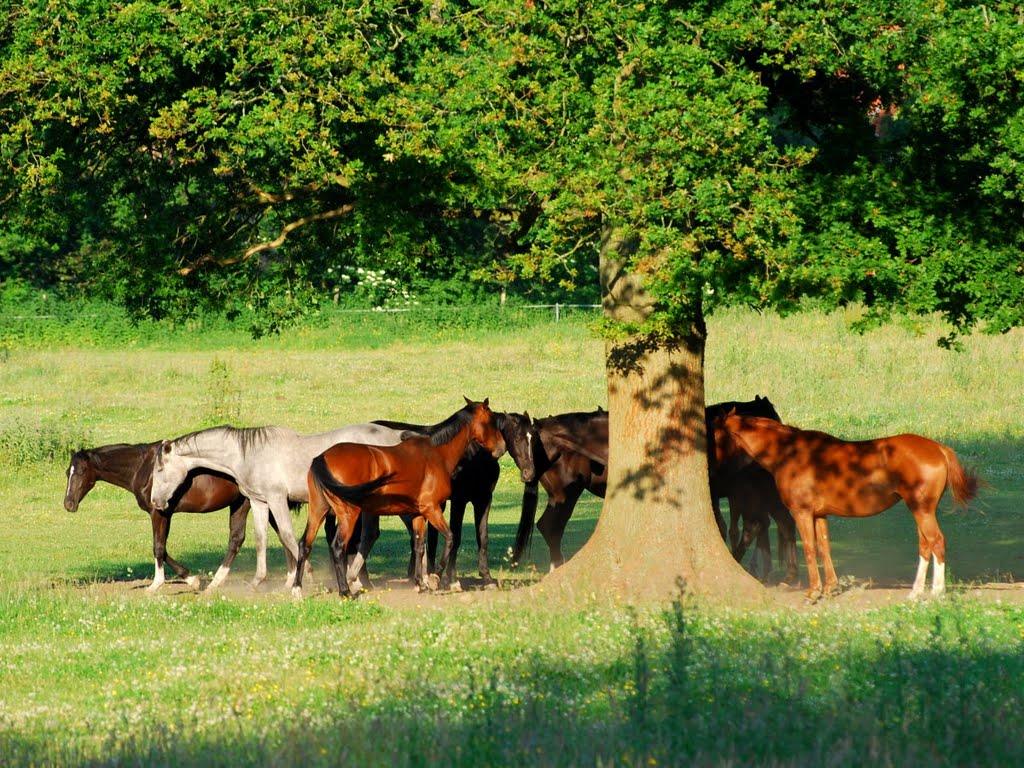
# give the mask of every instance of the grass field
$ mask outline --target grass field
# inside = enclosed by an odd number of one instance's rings
[[[1023,534],[1024,334],[971,338],[958,354],[935,348],[938,326],[892,326],[862,337],[849,333],[845,317],[810,314],[785,320],[736,311],[712,319],[707,361],[708,402],[768,394],[786,421],[853,439],[913,430],[950,444],[992,484],[968,513],[942,512],[953,594],[945,601],[850,613],[826,604],[796,611],[743,612],[710,606],[552,605],[540,596],[528,608],[501,597],[466,604],[456,595],[424,596],[418,610],[398,609],[367,598],[345,604],[325,592],[295,604],[279,588],[285,560],[271,537],[271,591],[249,594],[243,586],[255,567],[250,534],[222,596],[204,596],[173,589],[153,598],[140,589],[152,575],[150,522],[124,491],[100,484],[72,517],[61,506],[69,448],[151,440],[217,424],[281,424],[309,432],[380,417],[434,423],[459,408],[464,395],[537,416],[604,405],[603,345],[578,321],[469,332],[450,326],[399,341],[400,319],[381,317],[374,331],[324,325],[257,342],[232,334],[145,338],[123,346],[7,344],[0,369],[0,765],[331,765],[351,759],[369,765],[490,765],[897,764],[961,765],[1018,763],[1024,753],[1019,713],[1024,695],[1024,614],[1016,601],[977,601],[963,595],[974,582],[1021,578]],[[832,523],[833,549],[840,574],[875,583],[909,583],[916,559],[914,526],[899,506],[875,519]],[[168,549],[197,572],[214,571],[226,546],[226,514],[175,517]],[[492,566],[506,586],[523,577],[501,562],[518,520],[521,486],[507,457],[492,516]],[[399,524],[389,523],[370,565],[383,581],[403,574],[408,544]],[[582,501],[569,528],[567,554],[582,546],[601,511],[598,499]],[[547,570],[546,551],[537,535],[527,576]],[[322,539],[313,554],[314,567],[328,563]],[[476,559],[471,542],[459,558],[464,570]]]

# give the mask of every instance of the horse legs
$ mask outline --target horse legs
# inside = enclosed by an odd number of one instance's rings
[[[919,563],[914,583],[908,599],[915,599],[923,593],[929,560],[933,560],[932,596],[938,596],[944,593],[945,587],[945,541],[935,515],[936,500],[929,506],[927,502],[914,505],[911,509],[917,525],[919,541]]]
[[[422,521],[422,525],[425,534],[426,522],[438,530],[439,534],[444,537],[444,548],[438,566],[439,588],[443,590],[449,587],[449,560],[452,555],[453,547],[453,534],[446,521],[440,503],[421,507],[421,516],[417,519]]]
[[[353,539],[358,536],[358,544],[351,562],[347,564],[347,579],[352,591],[357,593],[367,590],[371,585],[366,564],[370,553],[380,534],[380,518],[375,515],[360,515],[356,520],[352,535]]]
[[[817,601],[821,596],[821,580],[817,564],[817,555],[815,546],[814,519],[811,511],[797,511],[792,514],[802,542],[808,572],[809,588],[806,594],[806,600],[812,603]]]
[[[292,587],[295,581],[298,557],[298,546],[293,529],[287,494],[278,494],[268,500],[268,505],[277,523],[277,533],[283,547],[288,570],[285,585],[286,589]]]
[[[209,591],[217,589],[227,577],[233,562],[245,539],[245,531],[250,505],[248,499],[243,499],[240,504],[232,505],[229,521],[229,539],[228,548],[222,563],[205,591]]]
[[[537,526],[549,547],[550,559],[550,571],[564,564],[564,557],[561,547],[561,543],[565,529],[583,489],[574,485],[565,488],[563,493],[550,496],[544,513],[537,522]]]
[[[338,528],[330,546],[331,553],[339,589],[339,596],[344,597],[351,597],[352,593],[349,587],[348,580],[347,553],[350,541],[353,537],[357,524],[361,516],[359,507],[343,504],[339,508],[335,508],[334,513],[337,519]],[[368,526],[364,525],[363,530]]]
[[[153,509],[150,513],[153,535],[154,575],[152,582],[146,589],[147,592],[154,593],[161,587],[165,580],[164,565],[166,557],[166,542],[169,530],[170,520],[170,515]]]
[[[786,508],[780,504],[772,513],[777,529],[777,545],[779,553],[780,566],[784,558],[786,563],[786,574],[783,584],[799,585],[799,577],[797,564],[796,543],[796,526],[792,516]]]
[[[834,593],[838,585],[838,580],[832,560],[827,518],[823,516],[814,518],[816,545],[821,554],[822,563],[825,576],[823,595],[827,596]]]
[[[450,508],[448,525],[451,539],[450,553],[445,566],[438,565],[437,572],[445,585],[449,585],[457,591],[461,591],[461,584],[457,581],[456,565],[457,553],[461,543],[465,511],[469,500],[463,493],[453,494],[450,500]],[[428,561],[431,571],[434,571],[437,543],[440,529],[432,525],[427,533],[428,539]],[[479,523],[477,523],[477,534],[479,537]],[[476,513],[476,504],[474,500],[474,510]]]
[[[413,557],[415,565],[414,572],[414,580],[416,592],[426,591],[429,573],[426,550],[426,519],[421,515],[416,515],[410,521],[413,539]]]
[[[318,487],[310,479],[310,489],[306,524],[301,538],[297,545],[296,569],[294,581],[291,588],[292,596],[300,599],[302,595],[302,584],[305,567],[307,561],[317,534],[326,516],[334,513],[327,500]],[[339,581],[344,581],[347,590],[347,582],[343,577],[339,577]],[[254,511],[258,509],[257,504],[253,504]],[[339,568],[335,562],[336,574]],[[264,540],[266,534],[264,529]],[[332,548],[332,558],[334,553]]]
[[[488,526],[489,522],[489,514],[493,499],[493,494],[496,484],[496,480],[487,489],[483,490],[473,502],[475,522],[475,527],[478,550],[478,572],[485,584],[493,583],[489,568],[488,550],[489,542]]]

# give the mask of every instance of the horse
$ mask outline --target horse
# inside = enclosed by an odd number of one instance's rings
[[[561,540],[576,503],[585,490],[604,499],[607,483],[608,429],[608,412],[599,408],[592,412],[573,412],[533,420],[533,427],[537,437],[533,442],[533,459],[537,479],[525,487],[520,521],[512,551],[512,561],[517,564],[530,540],[535,519],[538,497],[537,486],[539,481],[549,497],[545,510],[536,524],[549,548],[551,571],[564,563]]]
[[[753,573],[766,583],[771,577],[771,547],[769,537],[769,530],[772,519],[776,522],[779,564],[785,560],[786,572],[784,583],[793,584],[798,582],[795,523],[789,511],[781,501],[773,479],[768,472],[756,464],[736,458],[720,463],[716,460],[713,423],[718,416],[733,409],[741,415],[760,416],[782,422],[769,398],[756,395],[753,401],[732,401],[713,404],[705,407],[705,420],[710,491],[715,518],[721,533],[728,543],[737,562],[742,562],[750,543],[756,540],[757,546],[751,566]],[[720,508],[721,498],[728,498],[730,518],[727,534]],[[742,534],[737,526],[740,519],[743,523]],[[754,564],[759,561],[760,569]]]
[[[458,588],[456,561],[461,540],[466,505],[473,504],[476,539],[478,550],[478,572],[484,583],[492,583],[488,557],[488,521],[494,490],[500,475],[500,465],[496,459],[474,442],[470,442],[452,475],[452,489],[448,522],[453,538],[452,550],[448,565],[448,579],[453,588]],[[532,453],[532,442],[536,436],[529,414],[494,412],[495,422],[505,442],[508,451],[519,470],[523,483],[533,483],[536,476]],[[430,436],[439,430],[443,424],[428,426],[376,419],[373,423],[410,433]],[[374,517],[364,524],[364,533],[360,541],[360,551],[365,559],[379,534],[378,518]],[[415,571],[415,540],[412,527],[413,515],[401,515],[402,519],[410,533],[410,549],[409,578],[413,580]],[[427,544],[428,568],[433,571],[435,561],[438,535],[435,527],[429,527]]]
[[[608,445],[608,413],[599,407],[596,411],[568,413],[533,421],[539,439],[534,444],[534,460],[538,479],[548,495],[547,507],[537,524],[549,548],[551,571],[565,562],[560,541],[576,504],[585,489],[603,499],[606,490]],[[788,512],[778,499],[773,483],[764,483],[765,477],[758,477],[759,468],[748,470],[734,465],[716,466],[709,458],[709,482],[714,511],[723,539],[727,534],[717,500],[724,497],[730,498],[730,528],[736,531],[738,518],[744,522],[742,543],[737,532],[732,535],[734,557],[740,562],[750,542],[756,537],[763,561],[770,565],[770,545],[767,540],[770,517],[777,521],[780,555],[785,552],[787,560],[787,580],[795,581],[797,577],[795,537],[795,526]],[[525,487],[521,517],[512,554],[513,562],[519,562],[532,534],[537,504],[537,482]],[[707,422],[723,408],[737,407],[743,410],[778,416],[768,398],[757,396],[754,401],[710,405],[705,411]]]
[[[165,562],[194,589],[199,587],[199,579],[167,553],[166,544],[172,515],[177,512],[206,513],[228,507],[230,511],[230,528],[228,549],[221,567],[228,570],[244,540],[249,503],[231,478],[220,473],[198,470],[190,472],[162,513],[154,509],[150,501],[150,487],[153,465],[160,442],[140,444],[112,444],[72,452],[66,473],[67,479],[64,507],[68,512],[76,513],[81,501],[100,480],[132,492],[140,508],[149,514],[152,526],[155,567],[153,580],[147,588],[147,592],[156,592],[165,581],[164,566]],[[276,528],[276,522],[271,518],[270,523]]]
[[[452,415],[431,436],[415,435],[406,437],[396,446],[375,446],[345,442],[335,444],[312,460],[307,476],[309,507],[306,525],[300,544],[293,595],[301,598],[302,572],[318,530],[328,513],[336,517],[337,533],[330,548],[340,595],[350,595],[346,565],[347,547],[362,513],[373,516],[412,514],[416,546],[416,585],[419,592],[427,588],[425,527],[428,522],[442,533],[445,543],[439,566],[439,582],[442,589],[447,587],[448,573],[447,567],[453,544],[452,534],[443,516],[441,503],[451,496],[452,475],[471,440],[498,459],[507,447],[487,401],[475,402],[466,399],[466,406]],[[352,569],[358,568],[358,555]]]
[[[808,602],[812,602],[835,591],[838,581],[831,558],[827,516],[866,517],[881,513],[902,499],[913,515],[918,531],[918,568],[908,599],[916,599],[923,593],[930,559],[932,563],[932,596],[939,596],[945,591],[945,540],[936,518],[937,505],[948,486],[955,504],[962,507],[977,495],[981,482],[976,474],[963,468],[952,448],[913,433],[860,441],[846,441],[823,432],[803,430],[760,417],[747,417],[731,412],[718,415],[714,423],[716,454],[720,463],[742,454],[772,474],[782,500],[792,514],[803,543],[809,577]],[[817,565],[817,551],[820,549],[826,580],[823,587]]]
[[[278,535],[284,548],[288,569],[286,588],[293,584],[299,549],[293,531],[289,505],[308,501],[306,477],[312,459],[337,442],[351,442],[391,446],[400,442],[402,433],[379,425],[358,424],[323,433],[301,434],[286,428],[274,426],[243,428],[221,426],[187,434],[172,440],[162,441],[156,453],[152,474],[150,501],[155,510],[164,511],[190,472],[198,468],[220,472],[231,476],[250,503],[253,513],[257,550],[257,567],[252,586],[258,586],[267,577],[266,556],[267,527],[271,513],[276,518]],[[208,588],[214,588],[226,578],[229,568],[222,564]]]

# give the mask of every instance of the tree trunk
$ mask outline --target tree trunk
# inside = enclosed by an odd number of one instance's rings
[[[702,317],[672,341],[637,335],[609,342],[607,360],[609,391],[609,476],[607,493],[597,528],[588,543],[562,567],[543,579],[543,590],[583,597],[610,594],[629,599],[669,600],[679,595],[681,584],[692,594],[723,596],[738,604],[764,600],[764,588],[734,562],[714,521],[709,492],[704,419],[704,350],[706,333]],[[653,304],[637,276],[622,269],[626,243],[608,238],[602,248],[602,292],[606,315],[621,322],[638,323],[649,314]]]

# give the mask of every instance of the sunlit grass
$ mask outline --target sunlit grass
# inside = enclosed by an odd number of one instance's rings
[[[1010,577],[1023,571],[1024,476],[1019,459],[1024,423],[1024,394],[1017,374],[1024,362],[1024,335],[970,338],[960,354],[937,349],[938,325],[892,326],[860,337],[848,331],[845,317],[812,314],[785,320],[735,310],[711,319],[707,361],[708,401],[769,396],[787,421],[852,439],[912,430],[948,442],[992,483],[967,514],[942,512],[954,595],[945,601],[850,613],[825,605],[808,611],[749,613],[704,606],[559,606],[542,599],[507,603],[502,591],[480,604],[465,604],[456,596],[424,596],[418,610],[387,607],[371,599],[343,602],[323,591],[298,604],[281,592],[285,558],[270,537],[270,591],[248,592],[238,586],[255,570],[251,532],[222,597],[169,592],[152,598],[137,587],[152,575],[150,522],[127,493],[100,483],[73,517],[61,507],[69,445],[149,441],[235,418],[240,426],[276,423],[311,432],[378,417],[435,423],[461,406],[463,394],[538,416],[605,405],[603,343],[577,321],[503,332],[487,331],[399,339],[394,328],[362,343],[348,335],[334,344],[326,326],[260,342],[222,334],[216,344],[147,343],[136,349],[15,347],[0,365],[0,765],[337,765],[532,765],[875,764],[1019,764],[1024,613],[1017,607],[957,598],[957,587],[976,579]],[[832,522],[833,549],[841,575],[883,582],[908,581],[916,561],[916,535],[907,511],[897,508],[873,519]],[[522,487],[506,457],[491,517],[491,567],[505,587],[547,571],[547,548],[536,534],[527,568],[512,572],[503,560],[518,521]],[[169,540],[171,554],[202,574],[215,570],[227,544],[227,514],[175,516]],[[380,583],[404,575],[409,544],[400,523],[388,521],[370,563]],[[600,514],[600,500],[584,497],[567,530],[567,554],[582,547]],[[468,521],[459,570],[472,575],[477,557]],[[329,561],[321,537],[310,560],[322,577]]]

